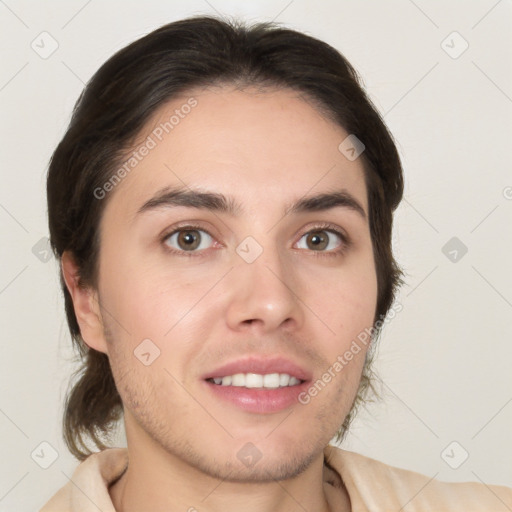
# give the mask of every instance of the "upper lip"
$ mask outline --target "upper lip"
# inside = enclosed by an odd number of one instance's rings
[[[311,380],[311,374],[300,366],[289,359],[281,356],[268,358],[263,358],[260,356],[251,356],[235,360],[225,364],[203,375],[204,380],[217,377],[223,377],[243,373],[269,374],[276,373],[284,373],[304,381]]]

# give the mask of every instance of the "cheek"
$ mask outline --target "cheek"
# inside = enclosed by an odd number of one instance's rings
[[[326,298],[326,302],[331,304],[330,308],[326,309],[327,321],[335,333],[324,347],[327,365],[324,375],[326,380],[336,382],[334,388],[338,389],[339,396],[350,397],[356,392],[367,353],[370,345],[376,300],[376,287],[370,283],[366,286],[362,286],[358,283],[351,287],[336,290],[332,295]]]
[[[173,383],[167,371],[180,380],[184,379],[184,371],[201,349],[202,342],[210,337],[212,326],[220,314],[207,293],[218,280],[218,276],[197,276],[192,280],[182,273],[172,272],[162,272],[162,269],[144,270],[139,266],[139,272],[126,272],[123,279],[120,269],[111,278],[105,287],[104,301],[112,315],[108,319],[116,334],[114,338],[116,346],[112,348],[113,364],[117,367],[118,378],[127,395],[131,395],[132,402],[135,406],[140,402],[152,400],[150,390],[162,387],[166,388]],[[130,382],[133,377],[141,386],[131,386]],[[131,375],[128,380],[124,380],[123,375]],[[144,360],[150,365],[144,367]]]
[[[144,261],[135,262],[126,259],[110,269],[106,269],[102,293],[103,301],[111,317],[124,328],[126,332],[130,333],[134,344],[139,339],[149,338],[162,339],[184,318],[198,300],[202,286],[198,283],[192,284],[186,281],[179,273],[166,271],[162,268],[144,266]]]
[[[348,266],[338,272],[315,276],[317,283],[323,283],[323,286],[317,286],[309,292],[311,309],[330,327],[333,341],[340,349],[340,343],[344,345],[373,324],[377,300],[377,280],[373,263],[369,261],[369,264],[361,264],[357,266]]]

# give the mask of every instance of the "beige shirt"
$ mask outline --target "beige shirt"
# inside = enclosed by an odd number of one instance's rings
[[[324,450],[325,461],[323,478],[325,492],[331,511],[339,510],[343,499],[339,488],[344,484],[350,498],[353,512],[485,512],[512,512],[512,489],[507,487],[486,485],[481,483],[445,483],[414,472],[389,466],[373,459],[329,445]],[[128,452],[126,448],[112,448],[91,455],[76,468],[70,481],[56,493],[39,512],[115,512],[108,490],[109,485],[118,479],[125,470],[128,463]]]

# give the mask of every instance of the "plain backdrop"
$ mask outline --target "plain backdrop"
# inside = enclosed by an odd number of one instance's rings
[[[45,245],[47,234],[45,179],[49,157],[64,133],[74,104],[89,77],[118,49],[165,23],[199,13],[238,16],[249,21],[274,20],[324,40],[342,52],[363,76],[365,87],[397,140],[406,175],[406,196],[397,213],[393,247],[408,281],[397,299],[404,308],[386,327],[380,341],[376,368],[382,379],[383,400],[362,410],[342,447],[446,481],[478,481],[512,486],[512,275],[510,268],[512,241],[512,170],[510,157],[512,129],[512,4],[507,0],[457,1],[336,1],[274,0],[245,2],[224,0],[164,1],[112,1],[84,0],[39,2],[4,0],[0,2],[0,101],[1,113],[0,220],[0,324],[2,336],[0,366],[0,511],[34,511],[70,479],[77,462],[66,450],[61,433],[62,403],[70,375],[75,368],[54,258],[46,258]],[[55,461],[45,470],[34,454],[55,450]],[[47,53],[58,44],[51,56],[32,49],[43,36]]]

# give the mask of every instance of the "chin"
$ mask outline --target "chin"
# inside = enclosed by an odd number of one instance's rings
[[[292,479],[296,477],[307,469],[317,455],[318,454],[314,453],[301,457],[297,453],[287,459],[280,458],[279,456],[273,456],[271,460],[264,460],[263,454],[259,460],[243,462],[236,460],[216,467],[208,466],[204,467],[203,471],[214,477],[224,481],[242,483],[268,483],[276,481]]]

